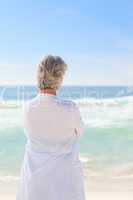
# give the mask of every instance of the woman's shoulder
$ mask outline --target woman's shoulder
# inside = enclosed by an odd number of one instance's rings
[[[22,106],[23,110],[27,110],[31,107],[35,105],[37,101],[37,96],[34,97],[34,98],[23,101],[23,102]]]
[[[45,102],[47,105],[52,104],[50,105],[55,105],[55,106],[60,108],[61,109],[69,111],[72,110],[70,111],[75,111],[76,108],[77,110],[77,106],[75,102],[75,101],[62,98],[58,96],[54,96],[56,97],[49,98],[48,102],[47,99]],[[30,110],[35,107],[37,107],[42,104],[39,102],[41,102],[38,96],[37,96],[32,99],[24,102],[23,105],[23,109],[26,110]],[[44,101],[43,102],[44,104]]]
[[[58,97],[54,100],[58,103],[58,104],[64,107],[69,108],[67,107],[71,108],[73,108],[77,105],[76,104],[73,100],[69,100]]]

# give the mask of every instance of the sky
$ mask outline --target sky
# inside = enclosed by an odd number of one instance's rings
[[[5,0],[0,2],[0,84],[36,84],[36,77],[37,65],[42,57],[49,54],[58,55],[62,57],[68,65],[68,70],[64,79],[63,85],[133,85],[133,11],[133,0],[113,0],[109,1],[105,0],[66,0],[51,0]]]

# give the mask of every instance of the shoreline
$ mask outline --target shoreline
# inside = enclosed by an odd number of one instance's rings
[[[84,182],[85,188],[86,200],[132,200],[133,198],[133,178],[126,178],[122,179],[118,178],[117,179],[106,177],[99,178],[97,177],[91,176],[90,172],[85,170],[84,171]],[[18,183],[12,184],[11,182],[7,184],[9,185],[0,184],[0,199],[3,200],[16,200],[16,196]]]

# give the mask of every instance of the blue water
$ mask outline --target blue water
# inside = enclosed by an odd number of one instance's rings
[[[78,99],[83,97],[87,97],[102,98],[122,97],[125,96],[133,96],[133,87],[119,86],[68,86],[64,86],[58,91],[58,95],[65,98],[70,99]],[[17,100],[30,99],[36,96],[37,91],[37,87],[33,86],[0,86],[0,99],[3,100]]]
[[[132,155],[133,149],[133,87],[120,87],[114,86],[110,87],[76,86],[67,86],[61,88],[58,92],[59,96],[65,99],[70,99],[76,102],[79,107],[83,120],[86,126],[86,129],[80,141],[80,149],[81,159],[86,161],[85,166],[93,170],[100,171],[116,167],[120,168],[124,166],[126,173],[131,172],[131,168],[133,168],[133,159]],[[10,87],[0,86],[0,177],[17,177],[19,174],[21,164],[23,157],[26,139],[23,132],[23,115],[21,107],[21,103],[36,96],[37,92],[37,88],[34,86],[14,86]],[[17,105],[14,107],[10,106],[12,101]]]

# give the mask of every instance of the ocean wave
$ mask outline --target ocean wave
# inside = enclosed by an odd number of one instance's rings
[[[120,97],[106,98],[98,98],[86,97],[74,99],[72,97],[71,100],[72,100],[80,106],[85,106],[90,105],[99,106],[103,105],[108,106],[118,106],[123,104],[124,106],[124,104],[133,103],[133,96],[124,96]],[[25,101],[26,100],[3,100],[5,101],[0,101],[0,108],[15,108],[22,107]],[[27,99],[26,101],[28,101]]]
[[[88,156],[80,155],[80,160],[83,166],[84,171],[89,174],[90,177],[97,178],[102,178],[119,179],[133,179],[133,162],[129,163],[128,162],[124,164],[119,164],[113,163],[110,165],[106,165],[105,163],[101,163],[103,164],[99,166],[97,163],[97,161],[100,159],[98,158]],[[95,167],[96,166],[98,167]]]
[[[80,106],[85,106],[89,105],[100,106],[102,105],[107,106],[116,106],[123,105],[131,103],[133,104],[133,96],[126,96],[124,97],[107,98],[89,98],[91,97],[84,98],[80,98],[72,101],[75,101],[76,104]]]
[[[15,176],[0,176],[0,182],[3,183],[9,183],[12,182],[10,183],[14,182],[15,183],[19,181],[19,177]]]
[[[23,100],[3,100],[5,101],[0,101],[0,109],[5,109],[12,108],[16,109],[14,108],[22,108],[23,105],[25,101]]]
[[[133,124],[133,96],[128,96],[130,97],[113,98],[107,99],[102,99],[88,98],[75,100],[75,102],[79,108],[81,112],[81,115],[85,124],[90,127],[101,127],[101,128],[114,126],[118,126],[118,127],[122,126],[126,126],[130,124]]]
[[[123,97],[120,97],[104,99],[88,98],[82,98],[75,100],[73,100],[78,106],[81,112],[81,115],[83,119],[84,123],[87,127],[96,127],[103,128],[115,126],[115,127],[128,126],[133,125],[133,96],[127,96]],[[18,101],[20,102],[14,101],[8,101],[4,103],[5,104],[0,103],[0,108],[4,108],[5,109],[1,109],[1,112],[2,120],[0,121],[1,129],[3,129],[6,127],[14,127],[22,124],[22,107],[24,103],[24,101]],[[20,109],[16,109],[16,108],[20,108]]]

